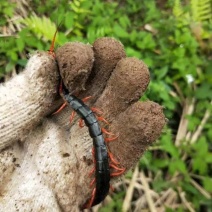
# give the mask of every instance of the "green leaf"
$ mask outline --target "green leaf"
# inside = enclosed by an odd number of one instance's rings
[[[16,39],[16,44],[19,52],[22,52],[24,49],[25,45],[24,40],[20,38],[21,39]]]
[[[32,30],[36,37],[40,39],[42,35],[46,40],[50,40],[50,42],[53,38],[53,36],[56,31],[56,27],[55,23],[54,23],[49,19],[45,17],[40,17],[33,15],[35,16],[29,16],[31,17],[22,20],[22,24],[23,22],[28,28]],[[57,38],[56,39],[57,41]]]
[[[165,151],[171,154],[172,157],[177,158],[179,157],[179,153],[178,148],[174,145],[172,140],[170,136],[171,135],[165,135],[164,134],[163,139],[161,143],[161,148]]]
[[[136,30],[132,30],[132,31],[133,32],[129,33],[129,37],[131,42],[135,42],[137,38],[137,34]]]
[[[169,168],[170,173],[174,174],[175,172],[179,172],[185,174],[187,174],[187,171],[185,163],[180,159],[173,159],[175,160],[171,160],[171,162]]]
[[[165,66],[161,68],[162,69],[156,70],[155,71],[158,76],[159,81],[161,79],[167,74],[168,70],[168,66]]]
[[[113,31],[116,36],[120,38],[127,38],[128,36],[128,34],[126,30],[122,28],[119,24],[115,24],[113,28]]]
[[[136,57],[141,58],[141,52],[134,49],[130,47],[126,47],[125,49],[128,56],[131,57]]]
[[[170,162],[169,161],[168,159],[155,159],[153,162],[153,166],[155,166],[159,168],[163,168],[168,166]]]
[[[198,174],[204,175],[206,173],[207,169],[207,165],[203,159],[204,158],[199,157],[197,158],[193,158],[192,163],[192,164],[193,171],[197,171],[200,173]]]
[[[212,192],[212,179],[209,177],[205,177],[203,181],[203,185],[204,187],[208,192]]]
[[[196,154],[199,156],[205,157],[208,152],[208,144],[205,136],[201,136],[198,140],[193,146],[193,147],[196,151]]]
[[[27,59],[19,59],[17,62],[17,64],[22,65],[20,66],[25,67],[27,63]]]
[[[188,123],[188,129],[189,131],[193,131],[196,130],[197,126],[200,124],[201,120],[200,121],[199,117],[193,116],[186,116],[186,118],[187,118],[189,122]]]
[[[201,85],[195,92],[195,94],[196,98],[201,99],[199,100],[208,98],[212,99],[212,85],[208,84],[209,83],[205,83]]]
[[[10,62],[6,65],[5,69],[6,73],[8,73],[13,70],[13,68],[16,66],[11,62]]]
[[[130,22],[129,18],[125,15],[123,16],[121,16],[119,20],[120,26],[124,28],[125,30],[129,25],[130,27]]]
[[[148,49],[153,50],[155,48],[156,44],[152,36],[152,34],[148,33],[140,33],[141,37],[138,36],[138,40],[136,42],[136,46],[141,49]]]

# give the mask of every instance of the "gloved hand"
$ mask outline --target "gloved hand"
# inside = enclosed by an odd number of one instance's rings
[[[126,58],[122,44],[111,38],[102,38],[95,41],[93,46],[77,43],[69,43],[59,48],[56,52],[56,58],[44,52],[36,53],[31,57],[24,72],[0,86],[0,211],[77,211],[91,196],[92,189],[89,185],[92,179],[87,175],[94,166],[91,152],[92,146],[92,140],[89,135],[87,127],[79,128],[77,118],[70,124],[69,119],[72,109],[68,106],[57,115],[51,115],[62,102],[61,98],[58,94],[59,78],[58,66],[64,83],[71,93],[77,94],[81,98],[92,95],[92,97],[88,104],[96,107],[103,111],[103,116],[110,123],[108,131],[120,136],[116,141],[111,141],[108,145],[115,158],[119,161],[121,166],[126,168],[126,171],[133,167],[143,153],[159,136],[166,121],[161,106],[151,101],[142,102],[138,101],[140,97],[145,91],[149,82],[149,73],[145,64],[135,58]],[[105,123],[99,123],[106,128]]]

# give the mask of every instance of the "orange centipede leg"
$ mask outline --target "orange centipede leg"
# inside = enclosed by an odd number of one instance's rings
[[[64,109],[67,105],[66,101],[65,103],[63,103],[57,111],[52,114],[53,115],[57,114],[58,113]]]
[[[123,174],[126,170],[124,167],[123,170],[119,172],[115,172],[110,174],[111,178],[112,177],[118,176]]]
[[[108,135],[116,135],[114,133],[108,132],[105,128],[101,128],[102,132]]]
[[[84,121],[85,120],[81,119],[79,121],[79,126],[80,128],[84,127]]]
[[[95,177],[91,182],[90,185],[90,187],[92,187],[96,181]]]
[[[59,93],[62,94],[63,84],[62,79],[61,79],[59,87]]]
[[[109,123],[106,119],[101,116],[97,116],[97,119],[104,122],[109,125]]]
[[[96,188],[94,188],[92,192],[92,196],[90,202],[89,200],[88,208],[91,208],[92,205],[95,197],[96,192]]]
[[[94,113],[103,114],[103,113],[104,112],[99,109],[95,107],[91,107],[91,109]]]
[[[126,169],[124,168],[120,168],[113,164],[110,164],[110,167],[114,168],[115,170],[122,171]]]
[[[111,184],[110,187],[111,191],[114,191],[115,190],[113,186]]]
[[[93,167],[89,173],[88,176],[91,177],[95,171],[95,167]]]
[[[92,99],[92,96],[89,96],[84,98],[83,97],[82,101],[85,102],[89,100],[91,97]]]
[[[71,114],[70,119],[70,124],[73,120],[76,112],[74,110]]]
[[[109,157],[113,164],[118,165],[121,163],[117,161],[114,157],[112,153],[108,150],[108,153]]]
[[[92,149],[92,153],[94,159],[95,151],[95,150],[93,146]]]
[[[105,138],[105,142],[110,142],[116,140],[119,136],[118,134],[117,136],[108,138]]]

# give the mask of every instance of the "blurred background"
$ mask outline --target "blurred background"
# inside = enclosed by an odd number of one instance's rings
[[[120,1],[106,0],[76,0],[70,1],[66,0],[35,0],[31,1],[21,0],[0,0],[0,82],[6,81],[24,69],[30,54],[37,50],[49,50],[53,36],[58,25],[60,24],[55,46],[57,47],[71,41],[79,41],[92,44],[96,38],[107,36],[113,36],[124,44],[127,56],[140,58],[148,65],[151,75],[151,82],[145,95],[140,100],[144,101],[149,99],[162,105],[168,122],[160,138],[146,152],[133,170],[129,171],[126,176],[115,185],[115,191],[110,194],[102,204],[94,208],[93,211],[146,211],[212,211],[212,120],[211,116],[212,108],[212,0],[124,0]]]

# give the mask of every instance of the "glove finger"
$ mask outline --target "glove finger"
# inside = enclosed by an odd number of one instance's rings
[[[118,139],[109,143],[109,147],[110,149],[118,160],[127,170],[131,168],[136,164],[143,154],[147,149],[160,135],[164,126],[166,123],[166,119],[163,113],[163,108],[156,103],[149,101],[145,102],[137,102],[132,105],[123,112],[118,115],[115,120],[114,119],[110,126],[110,131],[119,133]]]
[[[113,38],[108,37],[104,37],[96,40],[93,45],[94,57],[95,57],[94,66],[86,84],[86,90],[87,91],[83,92],[83,96],[88,96],[92,95],[93,97],[91,101],[92,102],[94,102],[99,95],[101,94],[105,87],[110,76],[116,65],[121,59],[126,57],[126,55],[122,43]]]
[[[70,93],[77,93],[80,91],[85,89],[85,83],[87,80],[93,66],[94,56],[94,54],[91,46],[81,43],[77,42],[73,42],[71,43],[67,43],[63,46],[57,49],[56,54],[56,58],[61,76],[66,87],[69,89]]]
[[[119,61],[110,78],[104,91],[100,97],[97,101],[95,105],[100,108],[104,110],[104,116],[109,122],[115,119],[117,115],[125,110],[133,103],[139,100],[139,99],[143,94],[146,90],[150,80],[149,72],[147,66],[141,61],[136,58],[125,58]]]
[[[85,89],[85,84],[92,69],[94,60],[94,54],[91,46],[82,43],[76,42],[71,42],[73,43],[68,43],[61,47],[57,49],[56,54],[56,58],[61,76],[66,87],[69,89],[70,93],[78,94],[81,91]],[[64,108],[59,114],[52,116],[53,120],[60,126],[66,128],[66,129],[71,127],[70,126],[69,117],[71,113],[71,109],[68,107]],[[61,101],[60,104],[61,105],[64,101]]]
[[[49,107],[52,103],[56,96],[57,91],[58,77],[57,67],[55,62],[51,56],[44,52],[42,53],[38,53],[32,56],[29,61],[24,72],[10,80],[0,87],[0,150],[11,144],[13,142],[19,140],[24,140],[27,135],[28,135],[30,130],[39,123],[42,118],[49,112]]]

